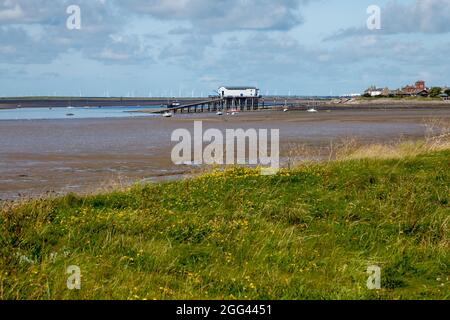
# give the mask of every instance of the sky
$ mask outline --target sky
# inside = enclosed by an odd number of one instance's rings
[[[216,93],[218,86],[257,86],[263,95],[342,95],[362,92],[371,85],[395,89],[424,79],[428,86],[450,86],[450,0],[126,0],[0,0],[0,96],[42,96],[65,95],[134,97],[179,96],[205,96]],[[368,28],[367,21],[373,22],[372,12],[367,12],[370,6],[380,7],[379,28]],[[80,15],[75,17],[69,6],[78,6]]]

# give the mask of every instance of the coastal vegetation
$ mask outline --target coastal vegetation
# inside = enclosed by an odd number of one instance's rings
[[[417,103],[430,101],[440,103],[445,103],[442,98],[438,96],[434,97],[428,96],[429,97],[415,96],[388,96],[390,97],[382,96],[370,96],[364,95],[356,99],[367,102],[379,100],[390,101],[398,102],[397,101],[413,102],[417,102]]]
[[[443,88],[439,87],[434,87],[430,89],[429,94],[430,97],[433,98],[439,97],[443,92]]]
[[[376,146],[362,147],[351,144],[336,153],[336,160],[323,163],[304,163],[292,169],[285,169],[273,176],[261,176],[257,169],[239,168],[216,170],[194,178],[168,183],[137,185],[124,190],[89,196],[67,195],[63,197],[2,204],[0,219],[0,299],[450,299],[449,279],[450,253],[449,225],[450,215],[450,150],[448,133],[424,141],[393,146]],[[366,269],[372,265],[380,266],[382,274],[381,290],[368,290]],[[68,266],[78,266],[81,271],[81,290],[67,290]]]

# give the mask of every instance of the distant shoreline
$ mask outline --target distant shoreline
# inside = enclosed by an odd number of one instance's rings
[[[209,100],[206,98],[104,98],[98,98],[92,97],[82,98],[60,97],[56,98],[48,97],[38,97],[34,98],[0,98],[0,110],[8,110],[22,108],[56,108],[79,107],[153,107],[165,105],[175,101],[184,104]],[[261,103],[264,101],[266,107],[275,102],[280,105],[284,103],[291,105],[300,104],[304,105],[314,101],[320,101],[319,109],[324,110],[340,110],[360,108],[361,109],[380,109],[384,108],[395,109],[401,109],[405,108],[412,109],[425,107],[450,107],[450,101],[427,98],[415,98],[417,99],[405,98],[401,99],[395,98],[343,98],[337,99],[325,98],[309,99],[293,97],[263,97]]]
[[[347,99],[346,104],[352,104],[356,105],[363,104],[377,105],[382,104],[407,105],[450,105],[450,100],[444,100],[437,98],[367,98],[362,97],[354,99]],[[343,100],[345,99],[340,99]]]
[[[189,103],[206,100],[207,98],[139,98],[108,98],[86,97],[79,98],[71,97],[41,97],[19,98],[14,97],[12,98],[0,98],[0,109],[34,108],[48,108],[81,107],[122,107],[155,106],[165,105],[174,101],[187,102]]]

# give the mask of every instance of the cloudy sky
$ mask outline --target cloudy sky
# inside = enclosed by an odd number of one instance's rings
[[[0,96],[44,95],[135,96],[195,96],[212,94],[219,85],[252,85],[260,87],[263,94],[334,95],[360,92],[372,84],[394,88],[423,79],[430,85],[450,85],[450,0],[126,0],[0,0]],[[381,30],[367,29],[367,8],[372,5],[381,7]],[[67,29],[67,7],[77,5],[81,10],[81,29]]]

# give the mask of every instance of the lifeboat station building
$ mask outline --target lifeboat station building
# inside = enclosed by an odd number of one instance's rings
[[[259,89],[255,87],[228,87],[224,86],[219,88],[218,92],[220,97],[222,100],[223,110],[227,110],[244,111],[257,110],[259,106],[259,99],[261,98],[259,94]]]

